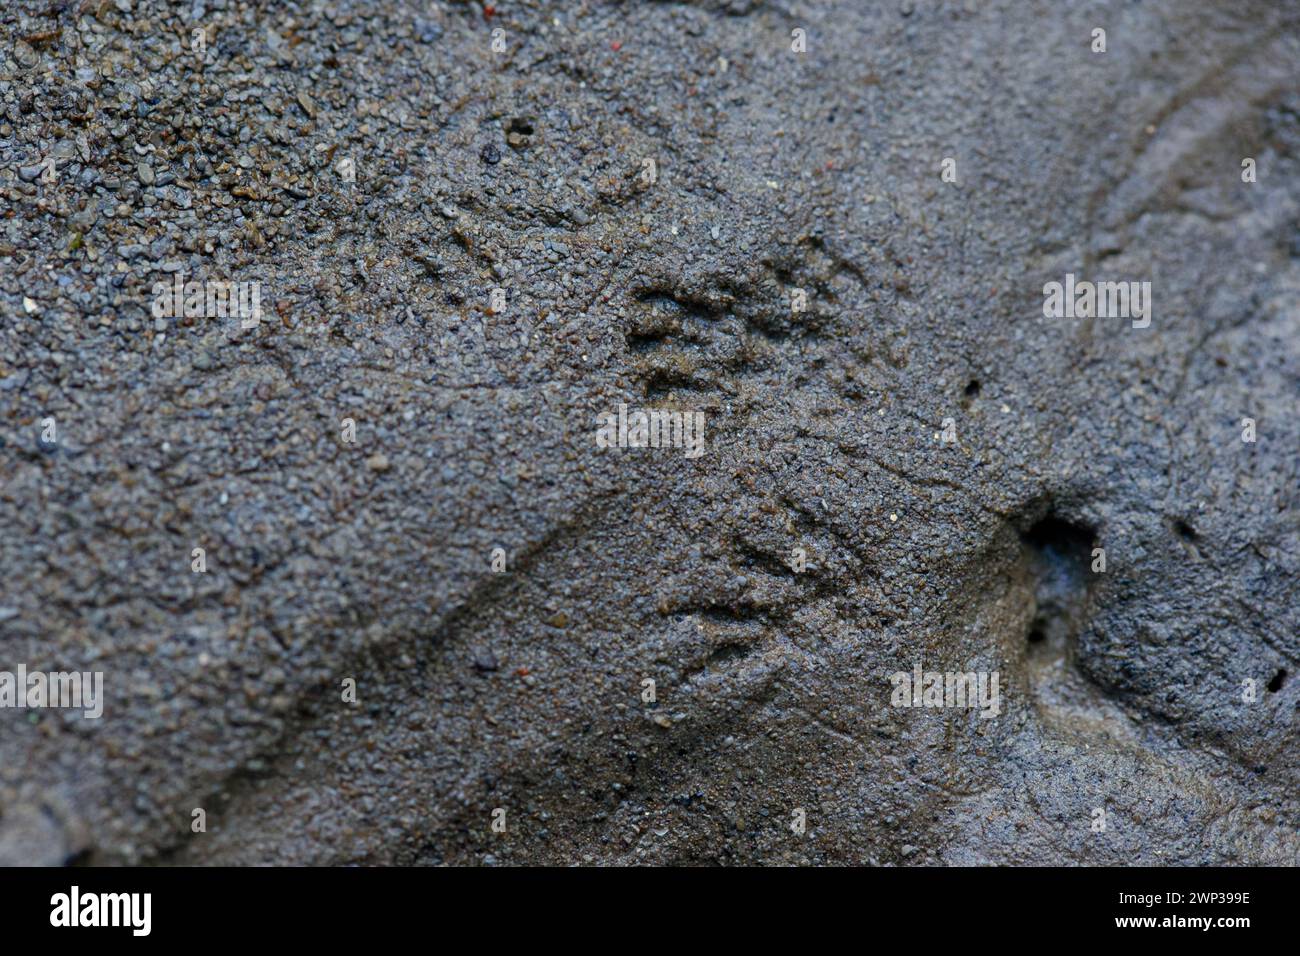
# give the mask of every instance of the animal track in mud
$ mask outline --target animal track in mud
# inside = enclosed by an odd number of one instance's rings
[[[779,362],[782,350],[799,340],[816,341],[821,327],[829,320],[826,303],[837,299],[798,257],[786,256],[762,260],[749,275],[681,282],[669,277],[658,277],[630,291],[633,319],[624,333],[627,350],[636,365],[648,398],[660,397],[673,389],[736,391],[734,377],[760,372]],[[807,293],[797,310],[791,297],[795,289]]]
[[[635,358],[648,398],[677,388],[689,390],[716,389],[728,390],[727,376],[755,371],[765,364],[765,354],[770,349],[768,332],[735,314],[735,299],[729,296],[703,297],[654,286],[636,291],[633,295],[639,314],[625,334],[627,349]]]

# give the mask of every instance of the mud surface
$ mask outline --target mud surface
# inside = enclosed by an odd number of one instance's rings
[[[1300,533],[1295,510],[1300,457],[1300,10],[1279,2],[523,3],[17,1],[0,18],[0,670],[103,671],[105,714],[0,708],[0,863],[1063,863],[1296,864],[1300,821]],[[597,448],[597,416],[623,404],[704,412],[706,450]],[[1152,320],[1044,318],[1043,286],[1065,277],[1152,282]],[[1001,713],[891,706],[891,674],[914,668],[1000,674]],[[263,321],[153,315],[153,286],[175,277],[261,282]]]

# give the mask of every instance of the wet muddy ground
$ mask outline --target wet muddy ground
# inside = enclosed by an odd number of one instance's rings
[[[1295,864],[1300,854],[1300,596],[1300,402],[1300,10],[1277,2],[1030,2],[280,3],[17,0],[0,15],[0,667],[104,673],[104,715],[0,707],[0,863],[258,863]],[[705,449],[600,447],[598,426],[619,408],[703,414]],[[1149,319],[1045,317],[1044,285],[1149,281]],[[998,676],[999,710],[899,705],[891,677],[918,669]],[[257,284],[259,321],[156,307],[175,280]]]

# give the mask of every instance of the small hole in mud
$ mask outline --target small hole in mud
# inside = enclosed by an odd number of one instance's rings
[[[975,397],[980,394],[981,386],[979,380],[971,379],[963,391],[967,397]]]
[[[1267,685],[1267,690],[1274,693],[1280,691],[1287,676],[1287,672],[1285,668],[1280,668]]]
[[[1174,522],[1174,527],[1179,536],[1188,541],[1194,541],[1198,539],[1198,534],[1192,526],[1183,520],[1179,519]]]
[[[1031,665],[1031,680],[1055,681],[1065,665],[1073,663],[1075,640],[1086,623],[1093,575],[1089,574],[1089,552],[1096,533],[1089,527],[1061,519],[1050,512],[1022,534],[1032,593],[1028,626],[1024,636],[1026,658]]]
[[[1050,558],[1068,563],[1075,567],[1087,567],[1089,554],[1095,534],[1091,529],[1068,522],[1049,514],[1028,530],[1022,537],[1035,550],[1047,553]]]

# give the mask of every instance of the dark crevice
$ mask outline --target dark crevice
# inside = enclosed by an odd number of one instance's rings
[[[710,666],[749,656],[753,652],[759,648],[757,644],[723,644],[712,650],[707,660]]]
[[[693,372],[677,369],[654,368],[645,375],[643,385],[644,396],[647,401],[663,400],[674,392],[685,391],[697,392],[708,390],[709,382],[696,379]]]
[[[667,331],[654,331],[650,332],[625,332],[625,342],[627,350],[634,353],[643,353],[652,351],[667,344],[671,338],[671,333]]]
[[[708,649],[706,653],[689,663],[683,670],[683,677],[688,680],[692,680],[701,675],[708,673],[717,673],[727,669],[727,665],[740,661],[760,653],[764,645],[760,640],[745,641],[732,639],[716,645]]]
[[[676,292],[674,289],[653,285],[634,290],[633,297],[636,301],[651,306],[670,316],[690,316],[706,321],[718,321],[725,317],[732,303],[730,299],[725,297],[713,298]]]
[[[1040,552],[1049,553],[1055,561],[1072,560],[1086,570],[1088,566],[1088,558],[1095,535],[1092,530],[1063,520],[1050,514],[1028,530],[1023,536],[1027,545]]]
[[[1275,693],[1281,690],[1288,673],[1285,668],[1280,668],[1270,680],[1266,686],[1268,691]]]

